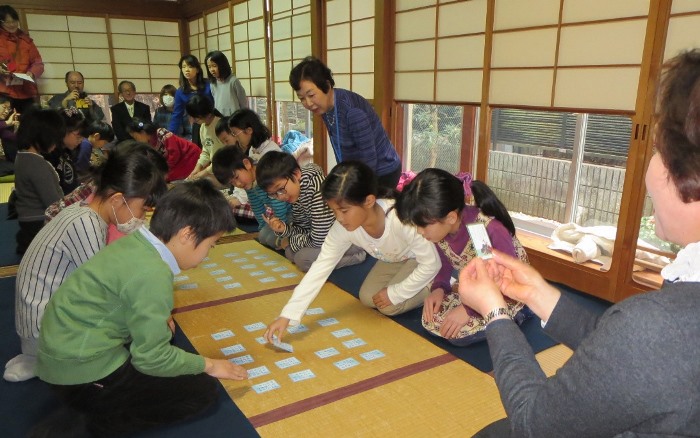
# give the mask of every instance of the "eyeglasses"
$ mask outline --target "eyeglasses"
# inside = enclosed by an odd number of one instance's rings
[[[286,180],[285,184],[279,189],[273,192],[268,192],[267,194],[270,199],[278,199],[279,197],[287,194],[286,186],[290,180],[289,176]]]
[[[233,130],[230,130],[231,135],[232,135],[237,138],[242,132],[243,134],[243,131],[234,132]]]

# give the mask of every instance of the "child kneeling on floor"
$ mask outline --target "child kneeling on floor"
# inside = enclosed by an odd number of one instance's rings
[[[224,359],[217,360],[186,352],[170,344],[174,326],[169,320],[173,306],[173,278],[183,270],[197,266],[222,234],[233,230],[235,221],[223,195],[206,180],[177,185],[158,201],[149,230],[144,227],[100,251],[71,275],[55,293],[46,308],[40,332],[37,373],[71,409],[80,413],[86,432],[97,436],[125,434],[194,417],[215,404],[218,395],[216,378],[242,380],[248,377],[245,369]],[[55,434],[60,433],[57,426],[47,421],[42,426]],[[72,420],[73,427],[80,423]]]

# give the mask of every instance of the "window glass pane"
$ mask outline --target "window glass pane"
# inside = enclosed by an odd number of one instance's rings
[[[511,212],[553,221],[552,228],[558,223],[572,222],[584,226],[607,225],[616,226],[619,215],[619,207],[631,132],[631,120],[626,116],[536,111],[509,109],[494,109],[492,113],[491,136],[491,152],[489,158],[488,182]]]
[[[278,130],[280,138],[284,138],[287,132],[291,130],[297,130],[311,139],[313,135],[313,128],[311,112],[304,108],[302,104],[298,102],[290,102],[282,101],[277,103]]]
[[[267,98],[259,97],[248,97],[249,108],[255,112],[259,117],[264,125],[268,126],[268,128],[272,128],[267,124],[267,106],[268,102]]]
[[[403,104],[405,134],[404,135],[404,155],[403,160],[405,169],[418,172],[426,168],[435,167],[454,173],[468,169],[460,169],[463,139],[463,106],[420,104]]]

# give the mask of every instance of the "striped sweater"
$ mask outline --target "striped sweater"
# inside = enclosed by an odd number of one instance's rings
[[[320,248],[335,220],[333,213],[322,198],[320,189],[325,176],[322,169],[318,165],[311,163],[301,167],[300,192],[298,200],[292,204],[292,221],[286,228],[284,232],[276,235],[283,237],[288,237],[290,248],[296,252],[303,248]]]
[[[41,319],[50,297],[73,271],[89,259],[106,244],[107,224],[91,208],[81,203],[75,203],[62,210],[53,220],[45,225],[33,240],[21,261],[17,274],[16,291],[15,322],[18,335],[23,339],[38,338]]]

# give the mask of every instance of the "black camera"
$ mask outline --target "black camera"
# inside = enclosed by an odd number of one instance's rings
[[[89,105],[87,99],[86,101],[87,96],[87,92],[79,92],[78,97],[78,99],[76,99],[75,104],[76,108],[81,109],[85,109],[89,108]]]

